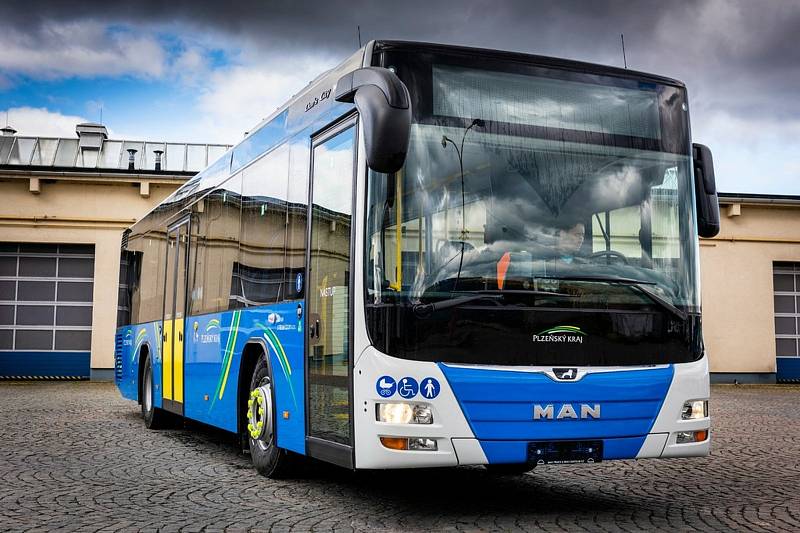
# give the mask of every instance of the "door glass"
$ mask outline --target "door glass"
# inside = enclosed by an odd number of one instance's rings
[[[175,263],[177,244],[177,234],[173,231],[168,234],[167,239],[166,268],[166,276],[164,290],[163,336],[163,351],[162,392],[164,400],[173,400],[173,359],[172,355],[173,341],[173,326],[175,295],[175,280],[176,276]]]
[[[174,318],[178,319],[184,317],[186,303],[186,256],[188,248],[188,224],[183,224],[178,228],[176,228],[177,234],[177,249],[175,254],[175,258],[178,264],[176,269],[175,278],[176,285],[175,298]]]
[[[309,371],[309,423],[311,435],[338,443],[350,444],[350,409],[349,386],[350,364],[349,360],[350,340],[348,309],[349,303],[350,239],[351,235],[354,145],[354,128],[350,127],[313,148],[313,168],[311,230],[308,294],[308,340],[307,344]]]
[[[175,255],[176,264],[175,273],[175,302],[174,307],[172,364],[173,368],[173,398],[175,402],[183,403],[183,363],[184,341],[184,317],[186,305],[186,277],[188,242],[188,224],[183,224],[177,228],[177,241]]]

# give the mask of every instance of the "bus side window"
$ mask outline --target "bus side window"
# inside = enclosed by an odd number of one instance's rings
[[[285,294],[287,299],[300,299],[304,297],[306,283],[304,279],[305,271],[306,239],[309,177],[310,143],[307,134],[301,134],[289,141],[290,149],[288,195],[287,210],[287,236],[285,262],[286,280]]]
[[[245,307],[277,302],[286,298],[282,290],[284,286],[284,268],[289,161],[289,145],[283,144],[244,170],[242,189],[242,210],[238,267],[234,270],[240,293],[235,295],[231,291],[231,299],[237,299]]]
[[[204,199],[203,211],[199,214],[197,235],[204,236],[196,238],[194,285],[191,289],[191,314],[195,315],[221,311],[238,306],[238,301],[231,296],[241,292],[237,282],[238,276],[235,267],[237,263],[239,248],[238,244],[241,208],[241,173],[230,179]]]
[[[132,318],[136,324],[161,320],[163,311],[163,297],[166,262],[166,231],[151,231],[136,239],[142,254],[141,269],[142,283],[134,294],[132,304],[134,311]]]

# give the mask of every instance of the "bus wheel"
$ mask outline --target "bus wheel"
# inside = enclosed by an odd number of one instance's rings
[[[276,423],[274,413],[274,395],[270,373],[265,357],[262,355],[255,367],[251,381],[246,407],[246,429],[251,457],[256,470],[261,474],[270,478],[281,478],[291,476],[296,469],[299,457],[289,451],[279,448],[276,443]]]
[[[170,426],[173,421],[169,413],[154,406],[154,394],[153,375],[151,359],[148,355],[145,361],[145,367],[142,379],[142,383],[141,394],[142,392],[141,405],[142,415],[145,422],[145,426],[149,429],[162,429]]]
[[[531,471],[535,468],[536,465],[524,463],[512,463],[510,464],[490,464],[484,465],[488,472],[494,475],[503,476],[519,476]]]

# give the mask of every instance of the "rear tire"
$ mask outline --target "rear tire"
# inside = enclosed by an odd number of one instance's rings
[[[145,366],[142,378],[142,384],[141,391],[142,395],[141,402],[141,411],[147,428],[153,430],[166,428],[171,426],[174,420],[168,412],[154,406],[154,390],[152,364],[149,354],[144,362]]]
[[[272,379],[266,358],[262,353],[253,372],[248,393],[244,416],[245,426],[244,430],[253,464],[258,472],[266,477],[276,479],[290,477],[298,472],[301,461],[301,457],[287,450],[277,447],[277,441],[275,411],[275,397],[272,385]]]
[[[493,475],[502,476],[518,476],[523,475],[531,471],[535,468],[535,465],[524,463],[512,463],[508,464],[489,464],[485,465],[486,470]]]

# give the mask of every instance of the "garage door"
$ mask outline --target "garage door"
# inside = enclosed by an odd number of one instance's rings
[[[800,263],[784,262],[775,262],[773,277],[776,342],[776,377],[778,382],[795,382],[800,380]]]
[[[0,379],[21,378],[88,378],[90,374],[90,358],[94,261],[94,245],[15,243],[0,243]]]

